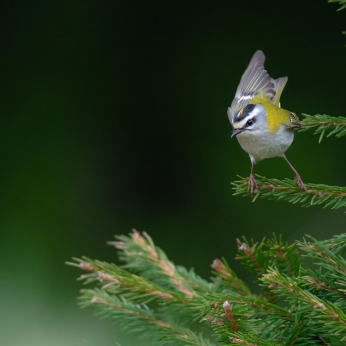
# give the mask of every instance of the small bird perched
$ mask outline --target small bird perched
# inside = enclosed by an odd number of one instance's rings
[[[294,130],[302,127],[296,114],[280,108],[280,97],[288,79],[287,77],[282,77],[275,80],[270,77],[264,67],[265,56],[263,52],[258,49],[255,53],[242,77],[233,101],[227,112],[230,121],[234,129],[231,137],[236,136],[242,148],[249,154],[252,165],[248,185],[248,191],[258,193],[258,186],[253,174],[253,167],[256,162],[266,158],[270,158],[279,156],[284,158],[295,173],[295,180],[298,186],[303,190],[307,191],[305,186],[299,174],[290,163],[285,156],[285,152],[292,143],[294,136]]]

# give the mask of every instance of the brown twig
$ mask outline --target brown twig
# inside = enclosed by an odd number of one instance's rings
[[[257,241],[251,248],[248,247],[246,243],[242,242],[237,238],[236,240],[239,246],[238,249],[244,251],[245,255],[250,259],[252,263],[254,263],[258,271],[262,274],[264,274],[264,270],[260,265],[253,255],[254,252],[258,243]],[[270,302],[274,302],[274,295],[272,291],[268,288],[269,294],[269,300]],[[238,259],[238,257],[235,258]]]
[[[134,285],[122,282],[116,278],[110,275],[98,270],[94,268],[89,264],[85,263],[80,263],[79,266],[82,269],[90,271],[98,274],[98,280],[101,282],[105,281],[109,283],[105,285],[101,288],[106,289],[113,285],[120,285],[124,287],[126,287],[126,289],[134,289],[138,288]],[[174,298],[171,294],[159,291],[149,290],[151,289],[145,289],[146,292],[154,296],[156,296],[162,299],[174,299]],[[84,279],[90,276],[82,275],[79,279]]]
[[[310,287],[324,289],[339,295],[343,297],[343,299],[345,294],[346,296],[346,292],[342,292],[336,289],[334,289],[330,286],[325,283],[326,282],[316,281],[314,278],[310,277],[306,277],[306,280],[311,283]]]
[[[222,317],[226,317],[229,323],[232,330],[232,331],[237,332],[238,332],[237,324],[234,318],[231,307],[228,301],[228,297],[227,299],[223,304],[223,306],[225,313],[220,316]]]
[[[280,247],[279,245],[275,245],[273,249],[277,251],[277,256],[281,257],[284,261],[290,273],[291,277],[295,276],[294,275],[294,272],[287,258],[287,257],[286,253],[283,252],[284,248],[285,247]]]
[[[313,189],[309,189],[308,192],[309,194],[316,195],[320,197],[323,195],[328,195],[338,197],[342,197],[346,196],[346,192],[335,191],[319,190]],[[269,184],[262,184],[258,185],[258,187],[267,189],[268,190],[272,190],[277,189],[283,191],[299,193],[305,194],[306,192],[302,190],[297,190],[292,188],[284,187],[284,186]]]
[[[258,244],[258,242],[256,242],[252,248],[249,248],[246,243],[241,242],[238,238],[236,240],[239,246],[238,249],[244,251],[245,255],[254,263],[258,271],[260,271],[263,275],[264,271],[263,269],[258,262],[253,256],[253,252],[254,252],[256,247]]]

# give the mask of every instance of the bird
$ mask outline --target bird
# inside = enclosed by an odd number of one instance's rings
[[[301,190],[307,191],[306,187],[298,173],[286,157],[285,153],[292,143],[294,138],[294,131],[301,128],[301,124],[296,114],[282,108],[280,104],[280,98],[288,79],[287,77],[283,77],[276,79],[272,79],[264,68],[265,55],[261,50],[257,50],[253,56],[248,66],[241,79],[233,101],[227,111],[228,117],[233,127],[232,137],[236,136],[241,147],[249,154],[251,162],[251,171],[248,182],[248,190],[251,194],[259,192],[257,182],[253,173],[254,166],[257,162],[267,158],[278,157],[283,157],[287,162],[295,174],[295,181]]]

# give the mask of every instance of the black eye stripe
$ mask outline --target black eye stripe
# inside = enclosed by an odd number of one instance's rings
[[[244,108],[244,112],[245,111],[248,113],[252,111],[254,109],[255,105],[253,104],[249,104]]]
[[[239,110],[236,114],[234,118],[234,123],[235,123],[239,122],[243,120],[250,115],[248,114],[251,113],[253,109],[254,109],[256,105],[254,104],[248,104],[247,106],[242,109]]]

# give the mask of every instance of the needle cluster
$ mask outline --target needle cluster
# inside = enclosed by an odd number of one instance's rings
[[[330,0],[327,2],[332,3],[339,3],[339,4],[343,6],[339,8],[338,11],[342,10],[346,8],[346,0]]]
[[[320,115],[318,114],[314,116],[303,114],[306,117],[301,121],[302,129],[298,132],[302,132],[314,129],[314,134],[320,134],[319,143],[321,142],[326,132],[328,132],[327,138],[334,135],[338,138],[342,137],[346,135],[346,117],[333,117],[326,115]]]
[[[253,196],[248,190],[248,178],[238,177],[241,179],[232,183],[235,192],[234,195],[251,196],[253,199],[253,203],[258,197],[267,198],[271,200],[285,200],[291,203],[300,203],[305,207],[309,207],[315,205],[322,205],[325,207],[332,207],[333,209],[344,208],[346,207],[346,187],[329,186],[322,184],[314,184],[310,183],[306,184],[307,192],[300,189],[294,180],[288,179],[286,178],[282,180],[274,179],[270,179],[256,174],[256,178],[258,186],[258,192]]]
[[[237,239],[238,253],[236,257],[252,275],[262,292],[255,295],[229,266],[225,259],[215,259],[211,265],[213,277],[209,280],[204,280],[195,273],[180,266],[176,266],[146,233],[140,233],[134,230],[129,236],[117,236],[115,242],[109,243],[116,248],[124,265],[120,266],[83,257],[69,264],[87,272],[79,278],[94,287],[82,290],[79,299],[81,307],[93,306],[100,316],[113,320],[119,328],[128,332],[135,333],[151,345],[202,346],[236,345],[259,346],[346,345],[346,261],[342,255],[346,246],[346,233],[324,241],[318,241],[312,238],[290,245],[275,236],[271,239],[258,242]],[[304,266],[299,251],[316,262],[315,267],[311,268]]]

